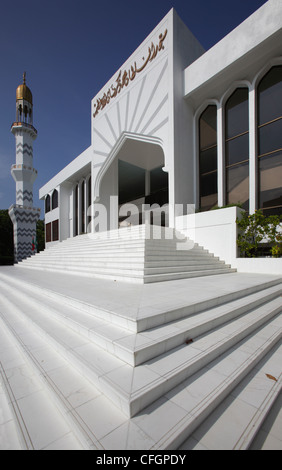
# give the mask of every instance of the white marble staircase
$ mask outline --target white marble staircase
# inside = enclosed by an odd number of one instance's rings
[[[197,447],[237,449],[249,448],[281,391],[282,279],[274,276],[260,276],[235,273],[139,286],[97,279],[83,279],[79,276],[65,276],[59,273],[22,270],[17,267],[0,269],[0,357],[1,379],[0,398],[4,416],[0,422],[0,448],[39,449],[186,449]],[[232,405],[237,411],[236,420],[232,419]]]
[[[83,235],[63,241],[42,252],[19,263],[20,267],[78,274],[82,276],[121,280],[138,283],[148,283],[226,273],[235,271],[231,267],[191,241],[186,239],[180,233],[173,229],[147,225],[140,225],[94,235]]]

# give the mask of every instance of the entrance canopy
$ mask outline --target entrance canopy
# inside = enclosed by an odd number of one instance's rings
[[[164,166],[164,156],[162,148],[158,145],[143,141],[138,141],[134,139],[127,139],[124,143],[118,155],[119,160],[122,160],[123,162],[127,162],[145,170],[151,170],[160,166]]]
[[[143,209],[143,205],[148,204],[152,205],[157,203],[160,207],[168,203],[168,174],[163,169],[165,165],[163,149],[159,144],[143,137],[127,136],[122,139],[122,143],[117,145],[115,149],[109,157],[105,165],[101,168],[96,180],[99,184],[99,188],[96,186],[99,191],[99,203],[104,205],[109,212],[111,206],[110,201],[113,196],[117,196],[118,206],[126,204],[135,204],[141,217]],[[116,219],[116,223],[121,222],[127,216]],[[111,219],[113,222],[113,214]]]

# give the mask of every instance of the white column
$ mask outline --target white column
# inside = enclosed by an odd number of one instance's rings
[[[81,182],[79,182],[78,185],[78,204],[77,202],[78,210],[78,235],[82,234],[81,233],[81,229],[82,225],[81,223],[82,219],[81,208]]]
[[[85,232],[88,233],[88,212],[89,208],[88,203],[88,199],[89,181],[89,175],[85,180],[85,215],[86,219],[85,226]]]
[[[224,121],[223,116],[224,111],[224,107],[221,103],[217,110],[217,160],[218,174],[217,178],[218,190],[218,207],[224,206],[225,202],[225,155]]]
[[[70,213],[70,237],[74,237],[75,231],[75,184],[72,188],[71,200]]]
[[[85,177],[84,182],[84,233],[87,233],[87,189],[88,185],[87,184],[87,180]]]
[[[257,159],[256,157],[257,153],[256,130],[256,98],[255,87],[253,84],[249,91],[249,210],[250,214],[254,213],[257,208]]]

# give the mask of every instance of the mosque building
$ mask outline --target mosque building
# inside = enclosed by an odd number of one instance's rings
[[[45,203],[46,249],[32,257],[32,243],[40,210],[33,207],[33,186],[37,173],[33,166],[33,142],[38,133],[33,125],[33,100],[24,75],[23,83],[17,88],[16,119],[11,128],[16,140],[16,161],[11,170],[16,183],[16,203],[8,210],[14,225],[16,266],[0,266],[0,405],[0,450],[99,450],[97,463],[117,463],[105,452],[140,450],[141,463],[180,463],[188,450],[281,450],[281,410],[282,258],[245,258],[238,256],[237,243],[238,227],[236,220],[244,210],[251,214],[260,208],[265,215],[282,214],[282,0],[270,0],[209,50],[205,51],[173,8],[91,101],[91,145],[42,187],[38,195]],[[117,457],[122,463],[127,467],[130,457]]]
[[[161,223],[173,228],[180,228],[189,236],[192,232],[199,243],[229,262],[234,262],[236,243],[233,235],[238,211],[234,208],[211,211],[213,207],[224,207],[238,204],[251,213],[260,208],[264,214],[282,214],[282,19],[282,5],[280,0],[270,0],[209,50],[205,50],[172,8],[164,18],[93,99],[91,105],[91,145],[40,189],[40,198],[45,201],[46,246],[83,234],[102,230],[113,230],[127,224],[142,223],[146,207],[154,205],[164,209],[165,217],[161,217]],[[127,209],[123,212],[123,204],[138,208],[136,217],[131,217]],[[106,210],[103,224],[98,216],[101,206]]]

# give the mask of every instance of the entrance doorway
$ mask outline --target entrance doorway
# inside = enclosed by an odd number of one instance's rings
[[[148,213],[145,217],[145,213],[149,206],[151,207],[150,214],[150,222],[160,225],[166,225],[166,220],[165,207],[168,203],[168,174],[163,171],[164,163],[164,156],[162,148],[158,145],[129,139],[125,143],[117,156],[118,160],[118,187],[119,209],[126,204],[134,204],[138,209],[138,214],[133,215],[131,214],[129,218],[125,215],[119,215],[119,226],[144,223],[145,219],[148,221]],[[158,210],[159,216],[157,214]]]
[[[165,226],[169,225],[168,216],[169,188],[168,173],[163,170],[165,163],[163,150],[157,139],[152,137],[127,134],[122,135],[118,141],[95,178],[93,187],[94,195],[94,206],[92,232],[112,230],[122,226],[135,225],[147,222]]]

